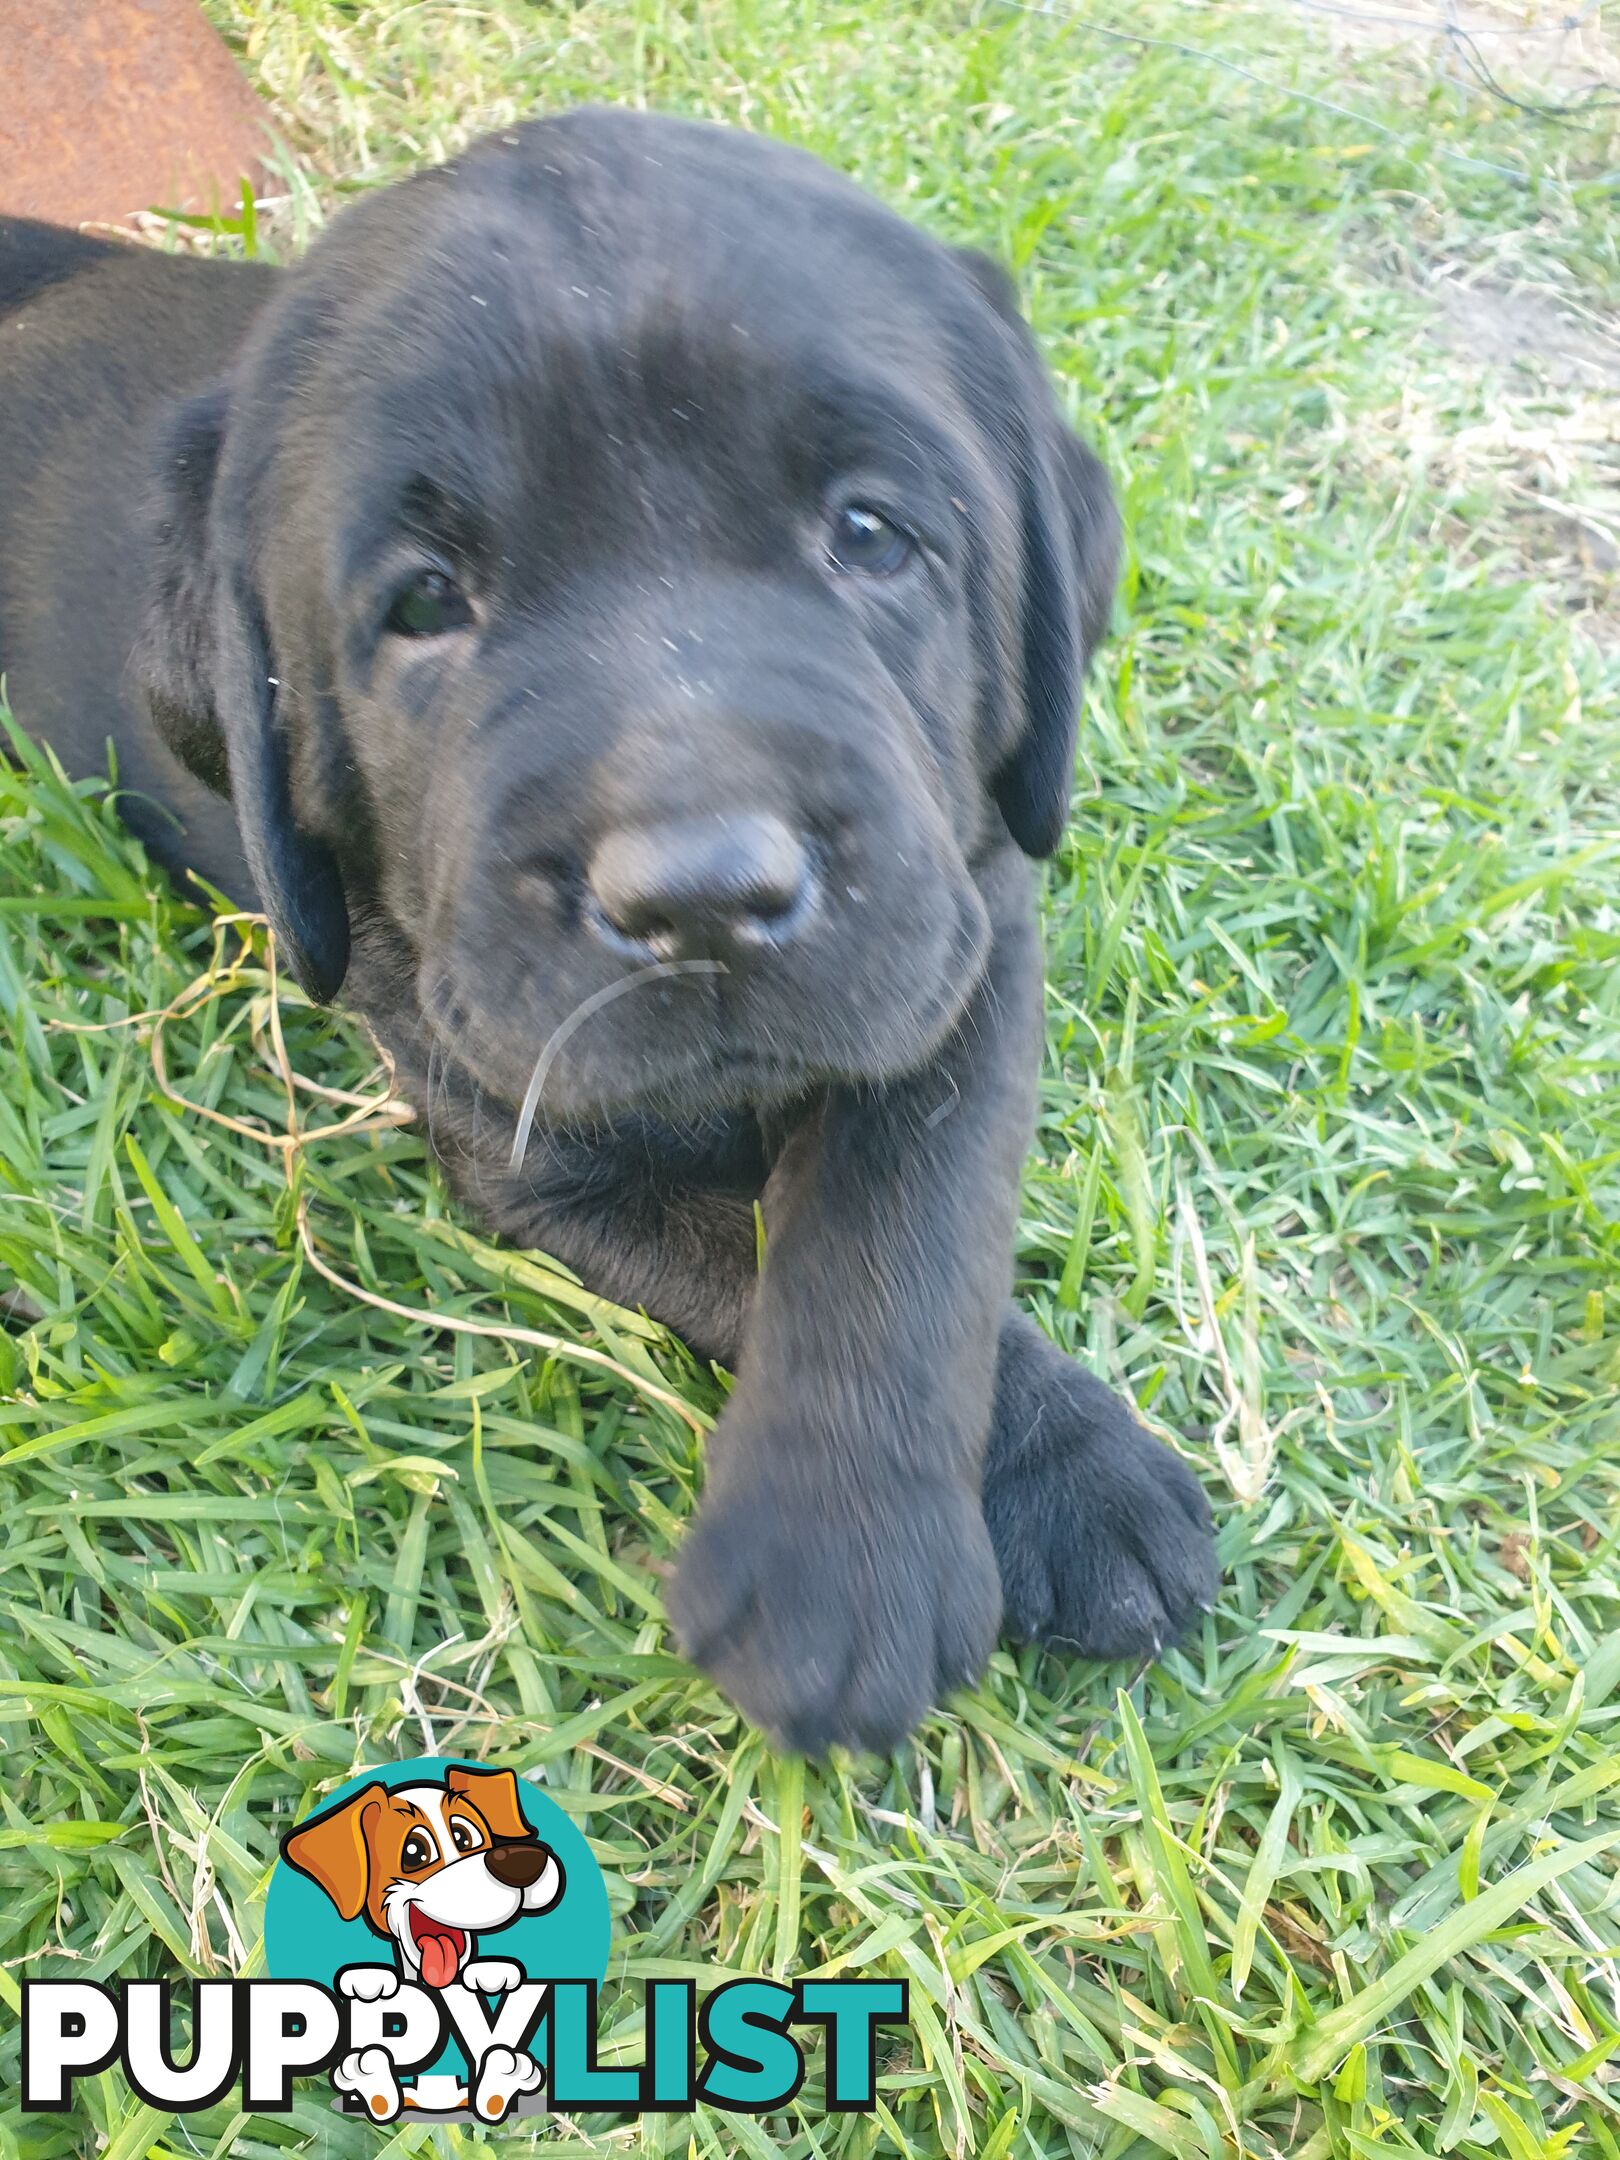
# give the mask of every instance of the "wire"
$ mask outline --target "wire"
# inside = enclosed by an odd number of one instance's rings
[[[1289,84],[1278,82],[1211,48],[1118,28],[1047,0],[1035,5],[1033,0],[994,0],[994,4],[1029,16],[1051,20],[1060,17],[1077,28],[1094,35],[1145,49],[1167,50],[1224,69],[1269,92],[1333,114],[1400,143],[1400,130],[1363,112]],[[1525,185],[1528,177],[1522,170],[1472,156],[1441,144],[1439,153],[1462,166]]]
[[[1598,12],[1604,0],[1591,0],[1577,13],[1565,15],[1558,22],[1534,25],[1478,25],[1468,32],[1451,17],[1418,15],[1403,11],[1372,11],[1343,4],[1343,0],[1295,0],[1295,4],[1309,11],[1334,15],[1349,20],[1449,35],[1454,30],[1470,36],[1510,36],[1516,39],[1550,36],[1565,36],[1579,29]]]
[[[1302,11],[1333,16],[1339,19],[1427,33],[1450,44],[1478,83],[1502,103],[1525,114],[1563,124],[1579,124],[1583,115],[1620,107],[1620,96],[1611,94],[1613,86],[1600,80],[1573,98],[1556,104],[1523,99],[1506,90],[1489,67],[1479,43],[1480,36],[1566,36],[1582,27],[1597,11],[1603,0],[1592,0],[1578,13],[1564,16],[1559,23],[1525,26],[1465,26],[1450,15],[1444,17],[1369,11],[1345,5],[1342,0],[1294,0]]]
[[[1505,104],[1527,115],[1566,125],[1581,125],[1583,115],[1620,108],[1620,95],[1611,94],[1609,85],[1601,83],[1592,85],[1578,97],[1557,105],[1525,100],[1512,95],[1498,82],[1488,66],[1473,35],[1459,26],[1449,30],[1448,35],[1466,65],[1485,89]]]

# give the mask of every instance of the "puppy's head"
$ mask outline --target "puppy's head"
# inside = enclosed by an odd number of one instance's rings
[[[452,1767],[442,1784],[386,1788],[378,1782],[304,1822],[282,1841],[286,1861],[321,1886],[345,1921],[363,1917],[374,1933],[396,1944],[405,1970],[434,1988],[452,1984],[473,1951],[474,1938],[555,1906],[565,1887],[561,1865],[523,1819],[514,1773]]]
[[[998,845],[1050,852],[1065,820],[1081,673],[1112,596],[1118,528],[1102,469],[1066,428],[1001,273],[923,236],[807,156],[744,134],[628,113],[581,112],[521,128],[345,212],[267,308],[231,382],[181,412],[171,432],[142,679],[160,726],[194,770],[231,790],[261,897],[306,988],[329,997],[343,979],[351,929],[386,940],[436,1035],[494,1099],[568,1117],[787,1099],[828,1078],[877,1079],[917,1064],[956,1019],[982,965],[988,929],[973,870]]]

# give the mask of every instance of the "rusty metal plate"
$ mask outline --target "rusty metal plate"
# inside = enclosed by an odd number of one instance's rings
[[[153,208],[231,209],[238,203],[244,177],[256,180],[269,138],[267,117],[229,52],[192,0],[0,0],[0,211],[72,224],[119,221]]]

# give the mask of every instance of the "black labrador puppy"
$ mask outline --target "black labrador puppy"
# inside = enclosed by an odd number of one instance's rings
[[[680,1642],[750,1716],[791,1747],[888,1746],[983,1666],[999,1628],[1110,1658],[1156,1649],[1214,1595],[1211,1521],[1195,1478],[1008,1302],[1016,1202],[1043,1037],[1032,870],[1064,827],[1082,670],[1112,601],[1118,526],[1104,472],[1066,427],[1003,274],[920,233],[805,154],[743,132],[591,109],[517,128],[347,209],[293,271],[180,259],[0,220],[0,660],[17,715],[79,774],[102,772],[113,740],[125,816],[157,857],[264,909],[297,980],[318,1000],[343,992],[391,1052],[453,1183],[489,1225],[568,1262],[594,1289],[656,1315],[738,1375],[668,1598]]]

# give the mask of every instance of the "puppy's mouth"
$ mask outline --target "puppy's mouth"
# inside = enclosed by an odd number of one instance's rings
[[[407,1909],[410,1932],[419,1958],[422,1980],[428,1987],[445,1988],[454,1982],[468,1951],[469,1939],[464,1930],[429,1916],[421,1906],[413,1905]]]
[[[452,956],[420,967],[415,988],[435,1051],[421,1086],[430,1103],[459,1079],[466,1096],[512,1107],[515,1137],[556,1125],[581,1131],[625,1113],[685,1118],[716,1108],[780,1112],[831,1084],[883,1083],[915,1069],[950,1031],[982,973],[990,938],[984,904],[970,881],[947,890],[910,963],[901,969],[884,940],[853,941],[756,973],[739,963],[693,962],[580,977],[581,996],[564,1000],[546,977],[514,962],[504,990],[499,983],[501,948],[472,950],[461,933],[447,933],[436,948]]]
[[[570,1041],[559,1058],[555,1045],[574,1017],[571,1013],[543,1044],[534,1071],[520,1077],[519,1065],[504,1044],[494,1059],[482,1054],[493,1031],[477,1008],[450,989],[443,975],[423,992],[423,1015],[452,1072],[459,1067],[498,1100],[509,1101],[526,1129],[536,1123],[543,1131],[556,1115],[581,1124],[637,1111],[681,1115],[727,1104],[780,1107],[843,1075],[843,1062],[817,1061],[778,1048],[764,1049],[730,1037],[717,1025],[687,1043],[684,1054],[645,1056],[604,1086],[577,1087],[577,1067],[583,1063],[593,1080],[599,1078]],[[553,1082],[540,1093],[534,1089],[535,1070]],[[576,1087],[555,1091],[557,1080],[576,1081]]]

